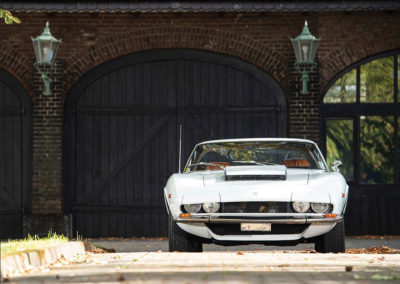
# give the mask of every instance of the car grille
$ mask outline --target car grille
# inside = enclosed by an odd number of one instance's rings
[[[221,213],[294,213],[290,202],[226,202],[221,204]]]
[[[271,224],[271,231],[241,231],[241,224],[226,224],[210,223],[205,224],[214,234],[219,235],[263,235],[286,234],[299,234],[308,228],[309,224]]]

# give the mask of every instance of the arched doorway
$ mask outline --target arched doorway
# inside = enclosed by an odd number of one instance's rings
[[[346,233],[353,235],[369,234],[388,235],[396,235],[400,233],[400,209],[398,205],[400,201],[400,145],[399,140],[400,130],[399,75],[400,51],[396,50],[375,55],[364,59],[348,67],[335,77],[326,89],[321,105],[322,144],[329,163],[336,159],[341,159],[344,164],[343,173],[350,187],[350,192],[346,215]]]
[[[167,236],[167,218],[163,195],[163,188],[170,174],[178,171],[178,143],[179,125],[183,124],[183,160],[187,158],[194,145],[202,140],[235,137],[271,137],[286,136],[286,104],[285,97],[279,85],[262,71],[247,63],[228,56],[196,50],[156,50],[132,54],[116,59],[90,71],[72,88],[66,101],[64,130],[65,188],[65,209],[73,215],[74,229],[85,237],[108,236]]]
[[[4,70],[0,69],[0,239],[15,238],[21,238],[23,233],[22,224],[23,212],[30,211],[31,189],[31,157],[32,153],[31,149],[32,145],[31,136],[31,104],[29,96],[24,88],[14,77]]]

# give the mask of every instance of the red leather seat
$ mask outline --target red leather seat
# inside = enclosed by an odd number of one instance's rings
[[[287,167],[294,167],[309,168],[310,166],[309,162],[305,159],[288,159],[290,160],[285,160],[283,164],[284,165]]]
[[[207,165],[205,169],[206,170],[221,170],[221,167],[211,165]],[[224,167],[230,166],[230,163],[224,162],[209,162],[211,163],[220,165]]]

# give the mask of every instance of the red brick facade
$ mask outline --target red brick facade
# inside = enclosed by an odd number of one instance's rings
[[[383,12],[379,12],[263,13],[39,13],[15,13],[23,22],[19,25],[2,25],[2,31],[0,57],[0,67],[16,77],[31,95],[33,111],[33,177],[32,210],[34,214],[62,214],[62,133],[63,103],[71,87],[85,74],[95,67],[123,55],[145,50],[172,48],[192,48],[230,55],[241,59],[258,67],[275,79],[285,92],[288,104],[288,136],[319,140],[319,106],[321,93],[332,78],[350,64],[370,55],[400,47],[400,12]],[[51,76],[55,82],[52,86],[54,96],[44,98],[40,91],[42,84],[39,76],[33,67],[34,59],[33,49],[30,37],[39,35],[43,30],[46,20],[50,20],[50,28],[53,35],[63,41],[59,51],[57,68]],[[308,20],[311,33],[322,38],[318,53],[319,67],[311,76],[310,87],[311,95],[300,95],[301,82],[293,67],[294,53],[288,36],[295,37],[300,33],[305,20]]]

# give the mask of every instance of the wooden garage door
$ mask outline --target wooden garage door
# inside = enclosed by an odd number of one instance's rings
[[[231,57],[192,50],[159,50],[134,54],[117,59],[94,70],[81,79],[68,96],[65,117],[65,199],[66,209],[74,215],[74,229],[86,237],[109,236],[167,236],[167,218],[163,196],[163,189],[169,176],[178,170],[178,125],[183,124],[183,161],[187,158],[194,145],[206,139],[286,136],[286,108],[284,96],[279,86],[259,69]]]
[[[0,70],[0,239],[17,238],[22,237],[22,213],[29,207],[28,198],[29,192],[28,187],[31,181],[29,172],[30,158],[29,150],[30,144],[29,134],[30,114],[30,103],[28,95],[22,86],[13,77],[3,70]]]

